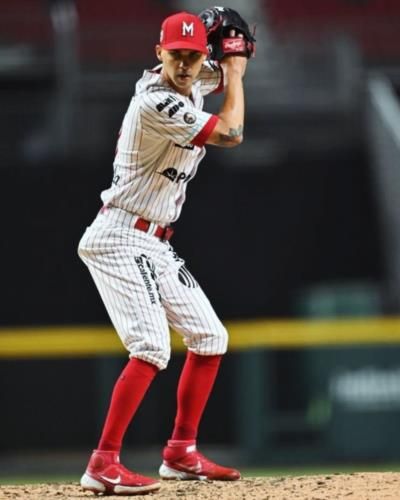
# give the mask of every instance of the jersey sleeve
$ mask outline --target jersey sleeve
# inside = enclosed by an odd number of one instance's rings
[[[141,119],[144,132],[160,139],[164,138],[182,146],[186,146],[191,143],[199,147],[203,146],[217,123],[218,117],[194,107],[190,99],[184,96],[166,91],[155,91],[141,97]]]
[[[203,96],[207,95],[211,93],[218,93],[223,91],[224,87],[224,83],[223,72],[221,67],[217,61],[206,61],[203,65],[201,70],[197,79],[201,81],[200,91]]]

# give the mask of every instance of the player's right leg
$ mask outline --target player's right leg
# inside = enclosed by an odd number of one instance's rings
[[[124,495],[142,494],[157,490],[160,486],[159,482],[127,470],[119,461],[119,454],[125,432],[137,409],[147,389],[158,370],[166,367],[170,355],[169,330],[164,310],[159,300],[154,268],[152,264],[152,248],[150,239],[142,236],[136,231],[128,231],[123,228],[101,227],[97,224],[86,232],[79,245],[79,254],[88,267],[112,321],[123,343],[130,353],[130,360],[115,385],[102,435],[97,449],[93,452],[86,470],[81,479],[81,484],[84,489],[98,493]]]
[[[137,494],[157,490],[160,485],[152,479],[127,470],[119,461],[119,453],[126,430],[152,380],[158,371],[158,368],[151,364],[138,359],[132,358],[128,363],[115,384],[109,408],[98,448],[93,452],[86,470],[81,479],[81,484],[84,489],[99,493],[128,494]]]
[[[161,243],[157,239],[142,232],[128,228],[103,224],[96,219],[93,225],[87,229],[79,244],[79,255],[88,268],[114,327],[124,346],[132,357],[151,363],[161,369],[166,368],[170,357],[170,341],[168,320],[160,296],[157,279],[157,246]]]
[[[83,489],[99,494],[112,495],[129,495],[144,494],[156,491],[160,488],[160,483],[152,479],[128,470],[119,461],[119,453],[114,451],[94,450],[86,470],[81,479],[80,483]]]

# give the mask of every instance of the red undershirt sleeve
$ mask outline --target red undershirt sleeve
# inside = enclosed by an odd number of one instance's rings
[[[192,144],[199,147],[205,146],[204,145],[209,137],[216,126],[219,119],[217,115],[211,115],[210,119],[207,122],[199,133],[192,139],[191,144]]]

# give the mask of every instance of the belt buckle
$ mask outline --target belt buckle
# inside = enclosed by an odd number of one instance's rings
[[[162,234],[161,240],[164,241],[168,241],[172,236],[174,232],[173,228],[170,226],[166,226],[164,229],[163,236]]]

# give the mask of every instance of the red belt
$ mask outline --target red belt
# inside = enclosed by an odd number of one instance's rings
[[[157,237],[163,241],[167,241],[173,236],[174,230],[169,226],[165,227],[157,226],[155,232],[152,234]],[[138,218],[134,224],[134,228],[144,232],[148,232],[152,223],[142,218]]]

